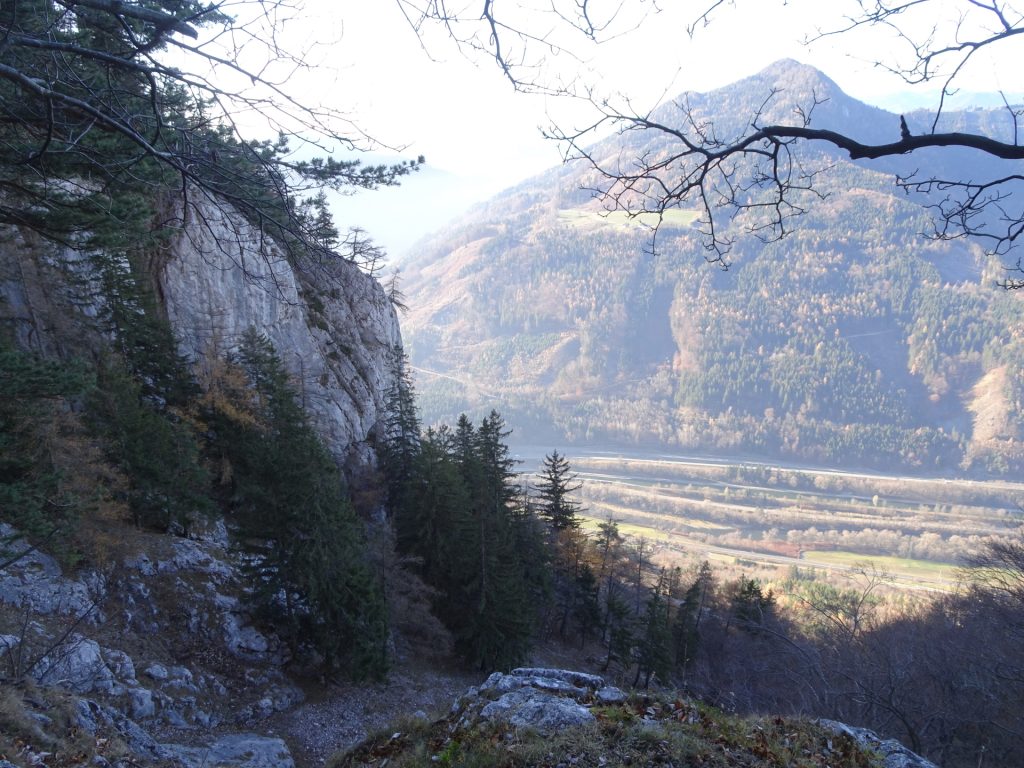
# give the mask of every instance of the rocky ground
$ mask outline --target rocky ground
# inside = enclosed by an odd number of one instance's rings
[[[288,675],[288,651],[275,637],[254,627],[245,608],[245,584],[232,557],[223,525],[213,525],[196,540],[129,532],[116,561],[103,570],[64,571],[56,559],[32,548],[0,570],[0,761],[7,757],[16,765],[55,766],[76,764],[71,757],[87,754],[113,765],[161,764],[200,768],[214,764],[252,768],[298,765],[316,768],[339,750],[347,748],[402,717],[437,718],[445,712],[458,695],[485,676],[400,657],[385,683],[333,684],[317,680],[303,686]],[[0,538],[10,540],[15,531],[0,524]]]
[[[498,768],[593,766],[608,768],[642,765],[711,765],[727,768],[773,768],[780,766],[855,768],[937,768],[933,764],[908,751],[898,742],[880,739],[875,733],[827,720],[815,721],[775,717],[758,719],[737,717],[677,694],[628,693],[594,674],[547,668],[520,668],[508,674],[495,673],[462,695],[444,718],[410,723],[370,738],[332,764],[332,768],[398,768],[428,765],[494,766]]]
[[[136,768],[143,765],[164,768],[318,768],[359,743],[378,744],[352,765],[377,764],[409,739],[394,735],[421,732],[429,736],[417,750],[443,749],[457,729],[475,728],[476,722],[508,722],[512,728],[543,729],[561,716],[569,724],[596,726],[592,712],[614,704],[641,728],[650,727],[646,704],[636,713],[620,689],[630,682],[566,669],[596,669],[600,662],[575,648],[541,647],[531,661],[540,668],[489,676],[399,655],[386,682],[336,685],[317,680],[303,686],[288,675],[288,652],[277,639],[256,629],[245,609],[244,584],[228,551],[224,526],[215,526],[200,540],[153,536],[140,541],[110,569],[66,574],[55,559],[32,549],[0,570],[0,768]],[[859,741],[877,737],[836,723],[833,728]],[[13,533],[0,525],[0,538]],[[547,749],[542,741],[529,748]],[[875,741],[876,750],[890,743]]]
[[[291,710],[274,716],[267,722],[268,734],[280,736],[287,742],[298,765],[313,768],[323,764],[336,752],[350,748],[369,736],[401,721],[416,718],[432,721],[446,714],[453,701],[469,687],[480,683],[486,676],[444,667],[432,667],[407,661],[396,664],[385,683],[372,683],[333,685],[325,690],[310,691],[306,701]]]

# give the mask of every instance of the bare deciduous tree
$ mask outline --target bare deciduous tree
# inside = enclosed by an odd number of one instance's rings
[[[922,169],[896,175],[899,189],[921,196],[933,215],[933,229],[925,234],[940,241],[968,237],[982,244],[986,251],[1022,267],[1017,251],[1024,231],[1024,177],[1019,166],[1024,154],[1017,136],[1022,110],[1004,95],[1006,130],[998,133],[949,130],[943,123],[948,101],[969,65],[984,54],[1018,45],[1024,30],[1024,15],[1007,0],[966,0],[947,4],[938,0],[854,0],[847,15],[838,9],[836,26],[814,32],[805,42],[854,37],[864,31],[887,31],[895,38],[884,59],[874,62],[912,85],[938,83],[942,87],[927,129],[914,134],[894,120],[892,141],[872,142],[856,139],[854,126],[825,128],[811,123],[820,102],[815,94],[779,120],[779,90],[769,90],[744,125],[721,126],[712,109],[696,110],[686,94],[669,107],[636,112],[627,99],[614,100],[597,95],[584,84],[549,84],[536,77],[545,52],[564,52],[573,40],[593,43],[630,30],[645,14],[659,12],[656,4],[639,0],[551,0],[541,8],[524,1],[498,7],[492,0],[480,0],[454,5],[433,0],[397,0],[421,37],[426,24],[438,22],[463,49],[493,57],[504,76],[520,90],[552,91],[588,99],[597,110],[597,119],[581,129],[554,127],[547,135],[564,143],[567,158],[589,163],[599,180],[593,189],[609,209],[656,219],[655,235],[668,210],[697,208],[701,235],[710,260],[726,265],[738,231],[747,231],[769,242],[786,236],[796,218],[822,195],[819,175],[829,169],[828,162],[807,163],[797,150],[803,143],[820,142],[846,153],[852,160],[921,156]],[[628,156],[598,156],[592,143],[609,129],[658,135],[665,140],[658,151],[649,151],[650,142],[631,143],[641,151]],[[932,166],[935,150],[972,150],[996,162],[986,163],[980,177],[946,176]],[[744,6],[735,0],[706,2],[696,6],[688,31],[692,37],[709,24],[723,23],[719,16],[724,5]],[[1024,288],[1024,279],[1007,280],[1008,287]]]

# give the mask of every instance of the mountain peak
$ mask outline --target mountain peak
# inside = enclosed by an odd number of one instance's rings
[[[780,77],[784,77],[797,75],[804,77],[812,77],[831,82],[825,74],[813,66],[804,63],[792,58],[784,58],[775,61],[764,68],[755,76]]]
[[[664,103],[655,113],[656,118],[668,124],[678,124],[681,110],[689,111],[690,115],[714,123],[718,136],[738,136],[747,131],[756,114],[759,125],[797,125],[812,117],[814,126],[826,128],[853,135],[861,141],[882,141],[886,136],[880,127],[891,124],[898,135],[898,121],[886,119],[887,113],[847,95],[837,83],[815,67],[789,58],[776,61],[756,73],[725,86],[702,93],[689,92]]]
[[[821,71],[814,67],[790,58],[786,58],[774,62],[755,74],[727,87],[738,88],[753,86],[760,88],[775,88],[801,96],[814,94],[819,98],[837,98],[850,99],[834,81]]]

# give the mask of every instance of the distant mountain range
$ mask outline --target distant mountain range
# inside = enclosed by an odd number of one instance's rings
[[[931,242],[918,234],[929,229],[925,209],[893,187],[893,173],[924,164],[960,178],[984,169],[989,161],[965,151],[945,151],[869,164],[852,162],[825,146],[803,146],[804,161],[833,167],[820,178],[826,199],[812,205],[791,236],[770,245],[740,233],[728,272],[708,263],[692,225],[696,211],[676,210],[663,227],[654,256],[645,223],[608,213],[582,188],[594,182],[581,162],[555,168],[493,198],[424,243],[404,264],[404,287],[410,310],[404,322],[405,339],[417,374],[421,406],[427,422],[498,408],[524,441],[643,446],[927,472],[1016,473],[1023,467],[1024,297],[996,287],[1004,269],[969,241]],[[863,141],[888,142],[899,137],[899,116],[857,101],[812,67],[785,60],[750,78],[707,94],[687,94],[694,115],[712,117],[723,133],[741,128],[772,87],[783,90],[765,121],[792,120],[792,106],[827,99],[814,111],[814,125],[837,128]],[[1006,111],[976,109],[944,115],[944,128],[1000,132]],[[664,136],[634,133],[595,144],[594,153],[660,151]],[[931,123],[925,112],[905,116],[914,133]],[[657,114],[662,122],[679,118],[668,103]]]

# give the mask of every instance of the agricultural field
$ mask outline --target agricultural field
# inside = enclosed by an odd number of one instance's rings
[[[585,230],[592,230],[612,228],[622,232],[638,227],[652,228],[659,225],[665,229],[675,228],[684,229],[692,226],[700,217],[700,212],[696,210],[680,209],[669,209],[660,217],[655,213],[641,213],[633,215],[621,210],[611,211],[580,209],[563,209],[558,212],[558,221]]]
[[[591,528],[612,517],[624,535],[645,539],[655,559],[667,563],[707,558],[721,565],[731,565],[751,575],[769,579],[788,569],[839,577],[869,571],[883,574],[895,587],[948,590],[956,587],[964,561],[987,537],[1018,534],[1024,524],[1024,483],[896,476],[677,457],[580,453],[570,458],[582,484],[579,495]]]

